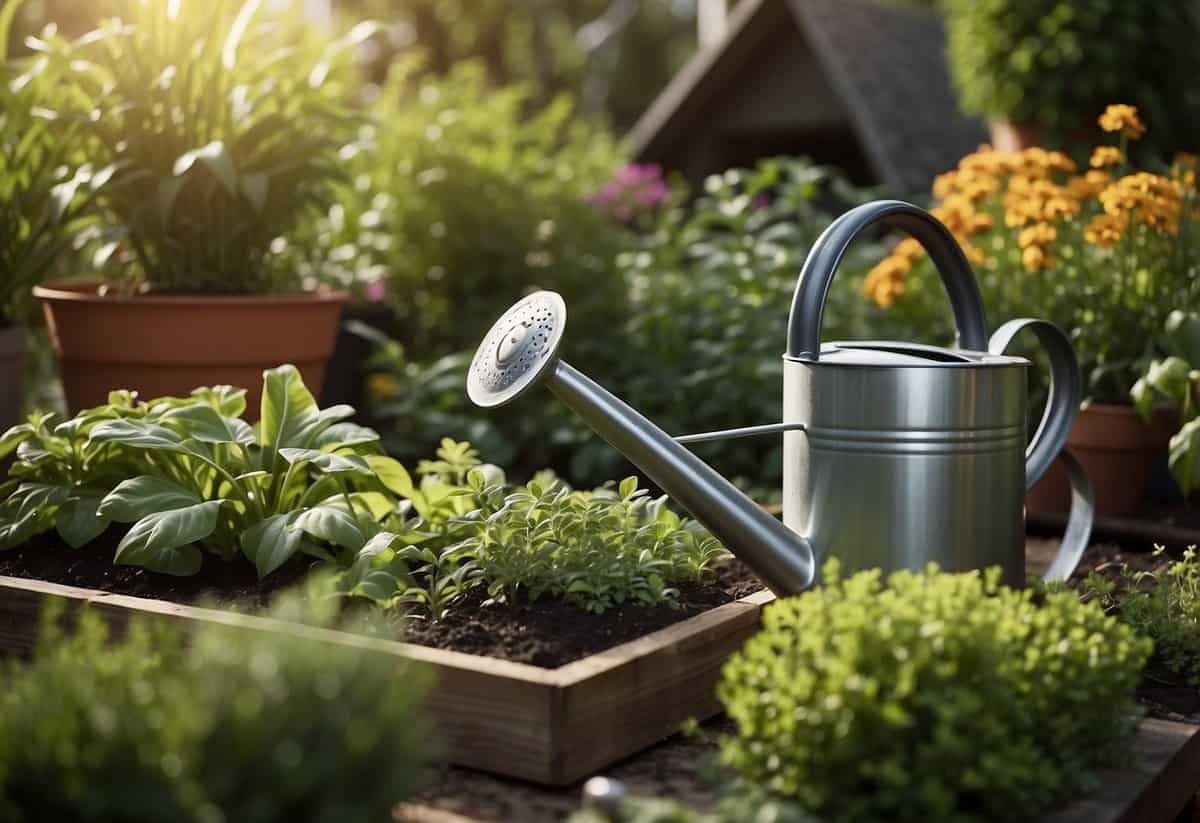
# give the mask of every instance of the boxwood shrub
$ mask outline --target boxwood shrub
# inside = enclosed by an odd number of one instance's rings
[[[114,640],[97,614],[87,612],[67,631],[59,614],[50,613],[31,661],[7,663],[0,679],[0,821],[176,821],[264,823],[290,819],[312,821],[387,820],[391,808],[414,790],[432,753],[428,725],[420,707],[427,680],[417,669],[398,670],[396,661],[349,648],[303,638],[209,626],[196,631],[187,645],[177,629],[134,622],[122,639]],[[292,597],[278,607],[311,623],[328,624],[329,614],[318,614]]]
[[[723,741],[721,759],[745,780],[775,796],[792,800],[825,821],[920,821],[1029,820],[1082,785],[1123,750],[1140,715],[1131,695],[1152,644],[1070,591],[1036,594],[1000,587],[998,572],[959,574],[897,572],[885,580],[877,569],[841,579],[835,562],[829,562],[823,587],[766,608],[762,629],[725,667],[719,694],[738,731]]]

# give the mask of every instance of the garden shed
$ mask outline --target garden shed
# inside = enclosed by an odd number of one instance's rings
[[[960,157],[988,139],[985,124],[959,114],[944,55],[945,40],[941,20],[928,12],[861,0],[742,0],[729,15],[722,35],[692,58],[646,111],[629,136],[639,161],[659,164],[695,180],[727,167],[751,165],[758,158],[779,154],[801,154],[845,170],[856,183],[885,185],[896,194],[923,193],[934,175],[954,166]]]

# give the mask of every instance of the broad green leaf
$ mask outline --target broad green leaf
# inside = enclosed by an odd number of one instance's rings
[[[394,500],[379,492],[356,492],[349,495],[356,507],[368,511],[374,519],[381,520],[385,517],[396,512],[397,508]]]
[[[199,571],[202,561],[201,551],[194,543],[210,535],[216,527],[223,500],[213,500],[178,509],[150,514],[135,523],[116,549],[115,563],[138,566],[157,572],[179,576],[191,575]]]
[[[318,438],[327,430],[339,422],[354,415],[354,407],[344,404],[339,404],[319,411],[307,425],[303,427],[296,437],[296,442],[290,445],[307,448],[314,446]]]
[[[100,503],[99,515],[119,522],[134,522],[150,514],[189,507],[203,501],[192,491],[164,478],[148,475],[143,475],[120,482]]]
[[[171,409],[163,417],[164,422],[168,421],[180,423],[184,427],[187,436],[206,443],[237,443],[243,445],[252,445],[257,441],[252,427],[244,421],[236,418],[223,416],[211,406],[196,404]]]
[[[1169,357],[1162,360],[1154,360],[1146,373],[1145,380],[1150,386],[1170,399],[1181,402],[1186,395],[1189,385],[1189,374],[1190,368],[1187,362],[1178,357]]]
[[[1144,376],[1137,380],[1130,391],[1130,396],[1133,402],[1134,411],[1145,421],[1149,421],[1153,405],[1154,394]]]
[[[629,500],[637,490],[638,486],[638,481],[636,477],[631,476],[625,478],[620,482],[618,491],[619,495],[622,500]]]
[[[270,517],[256,524],[243,532],[240,537],[240,545],[244,555],[255,564],[260,579],[264,577],[287,562],[301,547],[302,532],[293,527],[298,512],[290,512]]]
[[[22,443],[36,435],[36,428],[28,422],[10,428],[0,436],[0,459],[6,457]]]
[[[1200,313],[1174,310],[1168,316],[1165,326],[1170,350],[1177,354],[1193,366],[1200,367]]]
[[[192,391],[191,396],[194,400],[205,403],[213,407],[221,416],[226,417],[240,418],[246,408],[245,394],[247,390],[226,385],[199,388]]]
[[[401,587],[401,580],[387,567],[396,554],[391,548],[397,536],[383,531],[376,535],[359,550],[350,567],[343,574],[339,582],[342,589],[349,594],[368,598],[377,602],[388,601],[398,593]]]
[[[1183,425],[1177,433],[1171,438],[1169,446],[1169,465],[1172,474],[1185,496],[1189,495],[1200,483],[1200,418],[1194,418]]]
[[[341,422],[332,425],[323,431],[313,440],[312,447],[325,451],[329,451],[378,442],[380,438],[378,433],[372,429],[348,422]]]
[[[409,473],[402,464],[392,458],[379,455],[368,455],[365,459],[371,470],[375,472],[379,479],[390,491],[409,500],[416,491]]]
[[[104,532],[111,520],[97,514],[102,498],[98,495],[90,494],[72,497],[59,507],[55,520],[57,532],[71,548],[78,548],[90,542]]]
[[[122,418],[97,424],[90,432],[90,440],[94,442],[111,442],[135,448],[164,450],[169,451],[187,451],[180,436],[166,427],[146,421]]]
[[[318,417],[317,404],[309,391],[304,385],[299,371],[293,365],[284,365],[264,372],[264,382],[261,408],[260,435],[259,442],[273,454],[286,447],[306,447],[307,443],[299,442],[299,435]]]
[[[306,462],[323,472],[330,473],[351,472],[368,474],[372,471],[366,460],[361,457],[353,455],[342,455],[310,449],[300,449],[286,448],[280,450],[280,455],[287,461],[294,464]]]
[[[327,505],[320,505],[303,511],[297,514],[294,523],[295,528],[315,537],[345,548],[357,550],[363,546],[365,539],[354,517],[343,508]]]

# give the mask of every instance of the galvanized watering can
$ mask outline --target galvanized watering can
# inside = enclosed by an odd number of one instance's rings
[[[921,569],[932,560],[951,572],[1001,566],[1006,584],[1025,585],[1023,494],[1046,472],[1063,447],[1081,399],[1078,365],[1067,337],[1046,320],[1018,319],[1004,324],[989,339],[981,297],[970,266],[950,231],[924,210],[901,201],[878,201],[855,208],[834,221],[815,243],[803,267],[792,303],[784,365],[783,423],[674,438],[556,355],[565,327],[565,304],[556,292],[536,292],[517,303],[493,326],[477,350],[468,377],[468,396],[482,408],[506,404],[540,381],[714,534],[777,594],[795,594],[814,584],[822,560],[834,555],[847,571],[871,567]],[[953,309],[959,347],[949,349],[903,342],[819,342],[824,301],[838,266],[852,239],[872,225],[900,229],[919,240],[938,270]],[[784,518],[782,524],[687,449],[682,443],[781,432],[784,438]],[[1092,489],[1078,464],[1065,452],[1072,484],[1072,508],[1062,546],[1045,577],[1065,580],[1076,567],[1092,527]],[[1028,359],[1005,354],[1014,337],[1025,328],[1035,333],[1050,359],[1052,383],[1045,413],[1031,443],[1026,447]]]

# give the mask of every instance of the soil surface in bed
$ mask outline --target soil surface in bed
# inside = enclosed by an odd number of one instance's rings
[[[733,561],[721,564],[708,582],[682,584],[677,605],[649,607],[624,604],[597,615],[558,601],[547,600],[504,606],[482,606],[487,595],[478,590],[465,598],[441,621],[397,619],[397,635],[411,643],[553,668],[634,639],[763,589],[762,584],[740,563]],[[184,603],[252,609],[266,605],[273,593],[299,581],[312,565],[293,561],[259,582],[252,565],[240,558],[228,564],[209,556],[197,576],[173,577],[111,562],[121,535],[115,529],[78,551],[65,546],[52,534],[39,536],[27,546],[0,553],[0,575],[45,581],[113,593]]]

